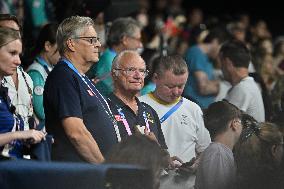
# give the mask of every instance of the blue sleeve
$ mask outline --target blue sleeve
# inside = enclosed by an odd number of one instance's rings
[[[206,62],[206,57],[203,57],[206,55],[204,55],[195,48],[196,49],[190,49],[187,54],[186,57],[187,62],[189,69],[190,72],[192,73],[198,71],[205,71],[205,65],[204,65]]]

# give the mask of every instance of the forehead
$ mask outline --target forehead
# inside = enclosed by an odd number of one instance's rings
[[[97,35],[97,34],[94,27],[92,26],[89,26],[85,27],[81,33],[82,36],[91,37],[96,37]]]
[[[1,20],[0,22],[0,26],[5,27],[11,28],[15,30],[19,30],[19,26],[18,25],[15,21],[11,20]]]
[[[172,70],[168,70],[163,73],[162,77],[160,77],[160,81],[161,79],[163,83],[171,85],[178,85],[186,83],[188,76],[188,72],[185,73],[181,75],[175,75]]]
[[[121,66],[126,67],[130,67],[145,68],[146,66],[144,61],[140,55],[136,54],[132,54],[128,53],[129,54],[126,54],[121,58],[120,63],[121,61]]]
[[[141,36],[141,31],[139,27],[135,27],[134,31],[132,35],[133,37],[140,38]]]

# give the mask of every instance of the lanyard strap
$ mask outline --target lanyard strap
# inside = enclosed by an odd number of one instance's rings
[[[162,123],[173,113],[180,107],[183,101],[183,100],[182,96],[178,103],[173,106],[169,111],[165,113],[163,117],[160,119],[160,123]]]
[[[122,112],[122,108],[121,108],[117,109],[117,110],[121,118],[125,128],[128,134],[128,136],[131,136],[132,134],[130,127],[126,119],[126,117],[124,113]],[[146,114],[145,110],[144,112],[143,110],[143,115],[146,126],[149,132],[150,132],[150,129],[148,121]]]
[[[40,65],[42,65],[47,74],[47,76],[50,72],[48,68],[49,67],[51,67],[49,65],[42,57],[38,56],[37,55],[36,60]]]
[[[125,116],[123,112],[122,113],[122,108],[121,108],[117,109],[117,110],[121,118],[126,130],[128,134],[128,136],[131,136],[132,134],[131,130]]]
[[[81,75],[71,62],[64,58],[63,57],[62,62],[63,62],[79,76],[82,81],[86,84],[89,89],[96,97],[99,101],[101,105],[112,122],[115,130],[118,142],[122,141],[121,140],[121,137],[119,131],[117,123],[113,115],[107,102],[103,96],[101,95],[92,82],[92,81],[89,80],[87,76],[85,80],[85,77]],[[88,82],[90,83],[92,87],[96,90],[97,93],[92,89],[88,83]],[[100,98],[103,99],[104,103],[104,105],[101,101]],[[105,106],[106,104],[107,108],[106,110]],[[99,96],[96,95],[99,94]]]

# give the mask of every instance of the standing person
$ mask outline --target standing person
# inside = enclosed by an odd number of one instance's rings
[[[144,85],[144,79],[148,72],[144,61],[140,55],[135,51],[126,50],[119,53],[113,62],[112,69],[112,75],[114,86],[114,92],[110,95],[109,99],[109,103],[111,108],[115,115],[118,124],[122,139],[124,139],[138,131],[138,130],[145,134],[157,139],[162,148],[167,148],[165,142],[164,136],[161,127],[158,116],[154,109],[150,106],[144,103],[141,103],[136,96],[138,95],[141,89]]]
[[[147,103],[156,110],[160,119],[162,130],[164,134],[166,143],[171,157],[176,156],[180,158],[183,162],[187,162],[200,153],[210,144],[210,136],[204,125],[202,112],[199,106],[195,103],[181,96],[188,77],[188,70],[185,61],[179,56],[167,56],[161,58],[158,62],[153,78],[153,80],[156,84],[156,90],[152,93],[150,93],[139,98],[143,102]]]
[[[44,85],[47,77],[59,59],[59,53],[57,49],[56,38],[56,33],[58,25],[56,24],[46,24],[41,30],[38,37],[36,44],[35,49],[33,53],[35,54],[35,59],[33,63],[28,67],[28,73],[33,81],[34,86],[33,91],[33,103],[34,111],[35,115],[39,122],[38,127],[40,129],[44,128],[45,122],[45,118],[43,106],[43,97]]]
[[[105,51],[101,56],[99,62],[90,69],[86,75],[90,78],[94,78],[98,79],[98,83],[96,85],[97,89],[105,96],[109,95],[113,90],[113,85],[111,77],[111,69],[113,60],[115,56],[119,53],[124,50],[137,50],[143,47],[141,40],[141,28],[138,22],[132,18],[128,17],[129,18],[119,18],[114,21],[109,29],[109,33],[107,39],[107,43],[108,47]]]
[[[213,65],[210,59],[216,59],[218,54],[221,43],[225,41],[224,34],[221,29],[212,29],[206,37],[202,43],[193,46],[188,49],[185,56],[186,60],[189,70],[189,78],[186,84],[183,95],[197,103],[202,109],[207,108],[210,104],[214,102],[214,97],[218,94],[219,90],[219,81],[214,78]]]
[[[232,40],[223,44],[220,50],[219,56],[222,66],[222,70],[224,77],[232,86],[232,88],[228,92],[225,99],[256,119],[256,120],[260,122],[265,120],[265,113],[262,95],[261,96],[261,92],[253,78],[248,76],[248,67],[251,60],[249,51],[245,44],[239,41]]]
[[[58,27],[56,40],[59,52],[62,58],[48,76],[45,84],[44,93],[44,108],[46,119],[46,128],[48,132],[54,136],[55,141],[52,150],[52,159],[58,161],[67,161],[80,162],[99,163],[104,161],[104,156],[114,143],[120,140],[119,132],[116,126],[114,118],[104,97],[99,93],[94,85],[85,75],[91,66],[98,61],[100,43],[97,37],[97,34],[94,28],[94,23],[92,19],[88,17],[72,16],[64,20]]]
[[[24,125],[23,121],[19,115],[17,115],[15,111],[16,109],[11,102],[8,95],[8,88],[3,86],[2,83],[4,76],[8,76],[14,74],[17,68],[21,63],[19,55],[22,51],[22,44],[20,36],[18,32],[12,29],[0,27],[0,150],[1,155],[10,157],[19,158],[23,157],[23,151],[24,141],[29,139],[33,143],[37,143],[41,141],[45,136],[43,132],[39,131],[32,130],[28,130],[24,131]]]
[[[27,130],[30,128],[29,121],[31,124],[33,114],[32,95],[33,83],[31,79],[28,74],[24,71],[23,72],[23,68],[19,65],[14,73],[10,76],[6,76],[3,80],[4,86],[8,88],[8,94],[11,100],[11,103],[15,106],[16,110],[16,113],[20,115],[24,122],[24,129]],[[20,29],[21,29],[18,20],[15,15],[4,14],[0,14],[0,26],[3,27],[7,27],[12,29],[18,32],[19,36],[21,36]]]
[[[220,101],[212,104],[207,109],[204,114],[204,118],[205,126],[208,129],[213,142],[209,145],[207,149],[202,153],[199,166],[197,171],[195,187],[197,189],[222,189],[233,188],[236,176],[236,171],[232,149],[237,142],[239,138],[242,131],[241,114],[240,110],[235,106],[225,101]]]

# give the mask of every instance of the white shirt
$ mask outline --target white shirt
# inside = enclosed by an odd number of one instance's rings
[[[161,126],[163,132],[170,156],[176,156],[180,158],[185,162],[189,161],[194,157],[196,157],[196,152],[199,153],[203,151],[211,142],[209,133],[207,129],[205,128],[203,118],[203,114],[199,106],[193,102],[183,97],[182,105],[163,122]],[[148,104],[156,111],[160,119],[176,104],[178,103],[179,99],[175,102],[171,104],[164,104],[153,96],[152,93],[139,97],[139,100]]]
[[[32,92],[33,88],[33,84],[32,80],[29,75],[25,72],[23,72],[25,76],[28,86],[27,85],[20,69],[23,69],[18,67],[17,69],[18,79],[18,92],[13,81],[12,76],[7,76],[1,81],[5,84],[3,85],[8,88],[8,95],[11,99],[11,103],[16,107],[16,113],[18,113],[23,118],[24,122],[24,130],[28,130],[29,128],[28,121],[28,117],[33,115],[32,98],[31,94],[29,94],[29,92],[28,85],[30,88]]]
[[[238,84],[234,86],[229,90],[225,99],[256,119],[257,121],[261,122],[265,121],[265,113],[262,95],[261,96],[261,92],[253,78],[248,76],[241,80]]]

